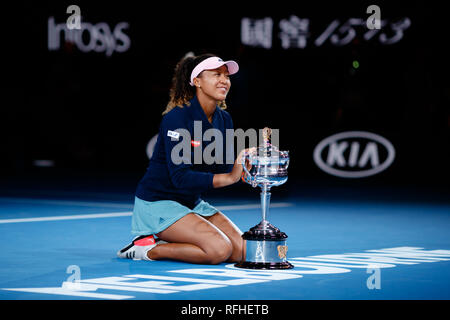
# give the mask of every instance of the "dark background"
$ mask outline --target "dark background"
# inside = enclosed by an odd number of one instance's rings
[[[1,147],[0,172],[3,182],[10,183],[34,176],[44,182],[53,177],[129,177],[132,186],[143,175],[148,163],[146,148],[148,141],[157,133],[162,113],[168,100],[168,92],[175,64],[189,51],[199,54],[210,51],[225,59],[236,60],[240,66],[240,72],[232,77],[232,88],[227,99],[228,109],[233,118],[235,128],[258,129],[267,126],[280,129],[280,148],[291,152],[290,179],[309,183],[316,186],[419,186],[423,188],[448,191],[450,133],[449,28],[445,20],[443,2],[431,3],[427,1],[389,2],[373,1],[345,2],[297,1],[266,4],[247,2],[200,3],[110,2],[23,2],[15,8],[4,12],[9,23],[5,28],[3,70],[4,82],[0,115],[1,127]],[[332,176],[319,169],[313,161],[313,150],[320,141],[333,134],[353,130],[373,132],[387,138],[395,147],[396,157],[392,165],[377,175],[359,179],[348,179]],[[52,52],[47,47],[48,19],[53,16],[56,23],[65,23],[69,15],[65,9],[72,4],[80,5],[83,22],[97,23],[106,22],[112,30],[120,22],[128,22],[129,28],[124,30],[132,43],[128,51],[107,56],[104,52],[81,52],[73,43],[61,41],[61,48]],[[348,45],[338,46],[328,41],[318,48],[313,42],[335,18],[342,24],[349,18],[367,19],[366,7],[377,4],[381,10],[381,18],[390,24],[408,16],[412,23],[400,41],[390,45],[380,43],[378,35],[369,41],[362,39],[367,29],[355,26],[356,36]],[[241,20],[244,16],[255,20],[270,16],[273,20],[272,49],[253,47],[241,43]],[[279,21],[292,15],[310,19],[309,36],[306,48],[281,48]],[[33,162],[42,159],[54,160],[54,167],[38,167]],[[393,34],[387,25],[380,33]],[[359,68],[354,68],[352,62],[359,61]]]

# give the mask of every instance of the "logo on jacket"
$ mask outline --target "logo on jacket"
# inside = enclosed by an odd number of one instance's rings
[[[201,143],[200,141],[191,140],[191,146],[194,147],[199,147]]]
[[[177,140],[179,139],[180,133],[179,133],[175,131],[168,130],[167,135],[169,137],[173,138]]]

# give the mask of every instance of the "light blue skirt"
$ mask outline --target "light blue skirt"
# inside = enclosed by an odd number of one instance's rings
[[[145,201],[137,197],[135,197],[134,207],[132,217],[132,228],[131,233],[136,236],[143,235],[156,234],[164,230],[181,218],[189,213],[195,213],[201,216],[210,216],[220,211],[203,200],[192,209],[182,205],[175,201],[170,200],[150,201]]]

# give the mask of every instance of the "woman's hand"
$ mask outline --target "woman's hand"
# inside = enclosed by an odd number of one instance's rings
[[[239,154],[237,158],[236,157],[235,165],[238,164],[242,164],[242,159],[245,155],[249,154],[255,150],[257,148],[249,148],[247,149],[243,149]]]
[[[235,161],[232,171],[230,173],[220,174],[215,174],[213,180],[213,187],[216,188],[227,186],[238,182],[241,178],[243,170],[242,163],[242,158],[247,154],[254,152],[256,149],[256,147],[252,147],[254,148],[243,149],[239,154]],[[247,161],[246,166],[250,171],[251,166]]]
[[[254,148],[243,149],[238,156],[235,162],[233,169],[231,173],[236,175],[233,175],[234,183],[238,182],[241,179],[243,170],[242,163],[242,158],[248,154],[254,153],[256,150],[255,146]],[[246,166],[247,170],[251,170],[251,165],[248,160],[247,158],[246,161]],[[236,167],[236,172],[234,172]]]
[[[251,170],[252,166],[248,158],[245,161],[245,165],[247,170],[243,170],[241,173],[240,179],[241,177],[245,183],[248,177],[248,172]],[[247,154],[254,153],[256,150],[256,148],[248,148],[250,149],[245,149],[241,157],[240,163],[242,164],[242,156],[246,155]]]

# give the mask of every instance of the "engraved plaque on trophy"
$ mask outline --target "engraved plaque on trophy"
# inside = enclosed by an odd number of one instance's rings
[[[262,218],[261,222],[243,234],[242,237],[246,243],[243,260],[235,265],[236,267],[254,269],[290,269],[294,266],[287,261],[287,235],[271,224],[268,220],[268,216],[271,196],[270,189],[274,186],[278,186],[284,184],[287,180],[287,168],[289,164],[289,151],[281,151],[275,146],[271,145],[270,141],[271,129],[263,128],[263,143],[253,152],[244,155],[243,160],[243,167],[245,172],[244,181],[252,186],[261,188],[260,199],[261,197]],[[247,168],[246,164],[252,165],[250,169]]]

